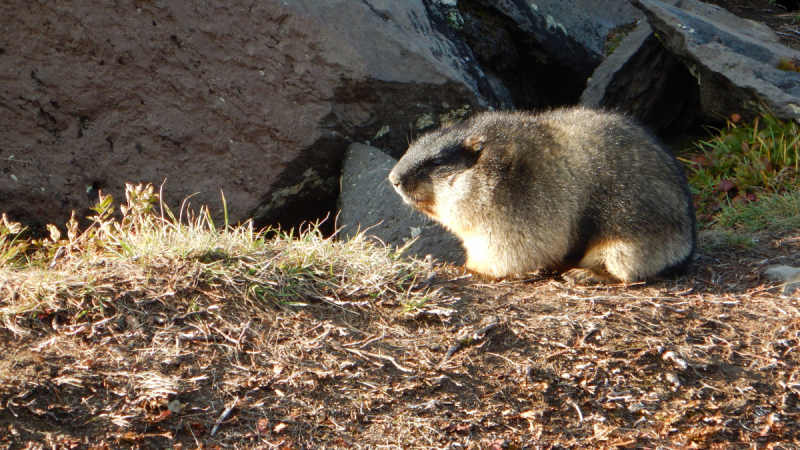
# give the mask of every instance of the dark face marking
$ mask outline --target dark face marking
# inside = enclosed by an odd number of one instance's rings
[[[434,186],[468,169],[478,162],[485,139],[481,136],[470,136],[468,128],[463,123],[451,127],[434,131],[422,136],[411,144],[407,152],[395,166],[389,176],[389,181],[406,202],[418,209],[430,214],[437,201],[447,201],[447,199],[436,199]]]

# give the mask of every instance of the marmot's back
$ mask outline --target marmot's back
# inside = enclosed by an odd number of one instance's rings
[[[663,145],[627,117],[578,107],[534,115],[523,113],[485,113],[463,123],[426,134],[413,143],[388,177],[405,201],[443,224],[460,238],[467,249],[469,269],[497,278],[543,268],[572,269],[567,275],[579,281],[590,282],[612,278],[629,282],[645,279],[669,270],[682,268],[690,258],[695,246],[694,216],[691,196],[679,163]]]

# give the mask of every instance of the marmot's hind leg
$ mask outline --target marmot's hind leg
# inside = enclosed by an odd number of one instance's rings
[[[585,283],[595,284],[599,282],[618,281],[629,283],[647,280],[656,276],[665,269],[679,265],[691,253],[692,245],[691,236],[684,240],[675,235],[674,239],[663,239],[646,242],[641,242],[630,240],[607,240],[591,245],[576,269],[570,272],[583,270],[591,272],[584,275],[570,274],[569,278],[574,280],[583,279]]]
[[[566,278],[579,284],[593,284],[615,282],[624,282],[628,283],[640,281],[655,275],[658,271],[653,264],[658,262],[652,261],[653,257],[652,251],[648,252],[641,244],[623,240],[608,240],[592,244],[576,268],[566,273]]]

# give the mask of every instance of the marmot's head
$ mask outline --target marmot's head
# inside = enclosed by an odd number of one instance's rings
[[[471,173],[480,159],[485,138],[470,132],[469,125],[464,123],[431,132],[413,142],[406,153],[389,174],[389,181],[406,203],[447,225],[447,214],[443,208],[443,203],[452,204],[462,198],[470,195]]]

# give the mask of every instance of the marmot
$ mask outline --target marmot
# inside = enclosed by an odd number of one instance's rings
[[[465,122],[433,131],[416,140],[389,174],[390,182],[406,202],[439,222],[460,238],[467,252],[467,269],[494,278],[501,278],[541,269],[564,271],[565,278],[581,284],[610,281],[635,282],[684,269],[694,252],[696,239],[693,201],[682,168],[669,149],[627,116],[579,107],[553,110],[539,114],[519,112],[487,112]]]

